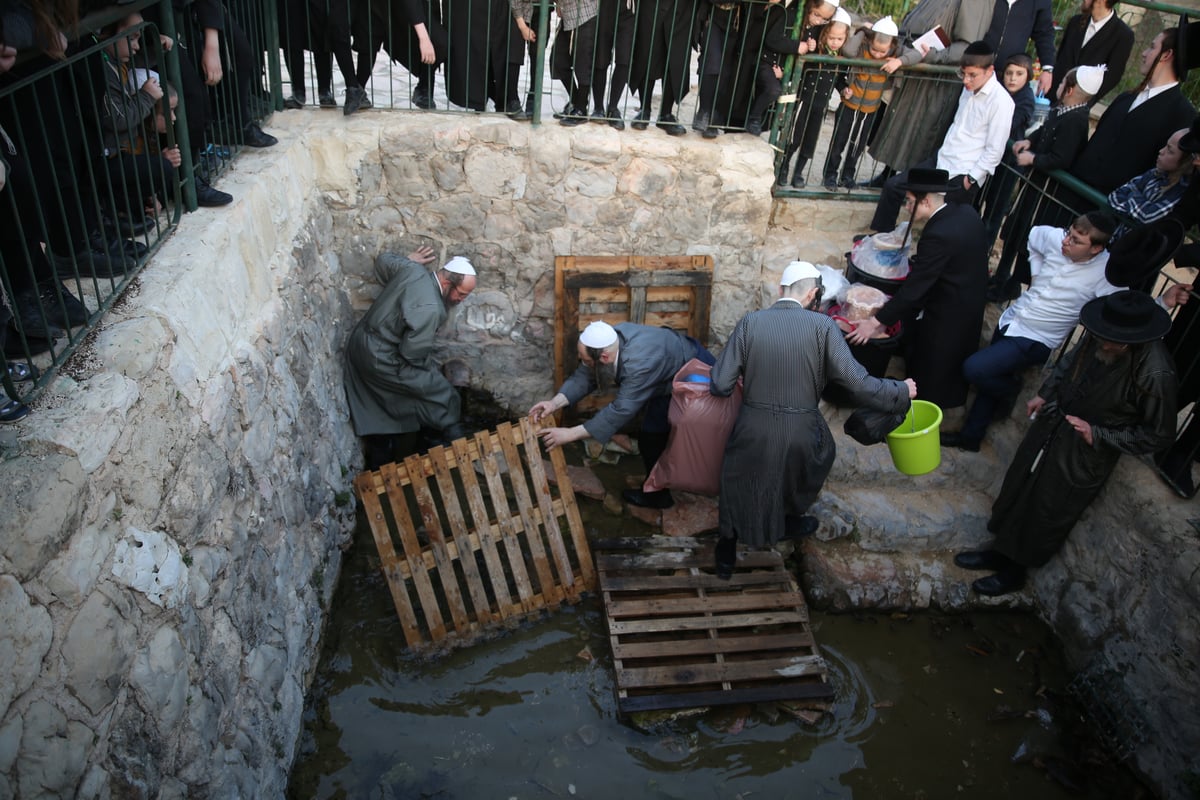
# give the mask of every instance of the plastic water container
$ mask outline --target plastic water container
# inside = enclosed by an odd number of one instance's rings
[[[893,431],[887,435],[887,443],[895,466],[901,473],[909,475],[923,475],[939,467],[941,457],[940,438],[940,427],[943,417],[942,411],[936,404],[918,399],[913,401],[904,421]]]
[[[1044,96],[1036,96],[1034,102],[1034,108],[1032,117],[1026,132],[1026,135],[1041,127],[1045,123],[1048,118],[1050,110],[1050,99]]]

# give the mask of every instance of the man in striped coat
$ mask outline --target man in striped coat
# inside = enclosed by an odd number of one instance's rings
[[[712,371],[711,394],[728,397],[741,377],[743,381],[743,402],[725,450],[720,482],[720,537],[716,551],[717,576],[729,579],[735,566],[737,541],[756,547],[769,546],[784,537],[788,517],[804,532],[816,531],[816,519],[803,516],[816,498],[832,466],[836,449],[829,429],[817,406],[826,384],[833,381],[845,389],[856,404],[887,412],[902,412],[916,393],[916,382],[873,378],[852,356],[840,329],[830,317],[813,311],[822,291],[820,272],[809,262],[792,262],[782,274],[779,300],[767,309],[749,313],[739,321]]]

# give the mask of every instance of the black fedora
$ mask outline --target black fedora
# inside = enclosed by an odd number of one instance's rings
[[[1146,293],[1127,289],[1089,301],[1080,311],[1080,322],[1093,335],[1101,339],[1121,344],[1143,344],[1159,339],[1167,333],[1171,326],[1171,318],[1165,309],[1159,305]]]
[[[903,191],[915,194],[944,193],[951,189],[949,172],[941,169],[913,168],[908,171],[906,179],[897,187]]]
[[[1176,46],[1173,56],[1173,65],[1179,82],[1182,83],[1186,78],[1189,69],[1200,67],[1200,22],[1190,22],[1187,14],[1182,14],[1179,20]]]
[[[1105,271],[1105,279],[1112,285],[1124,288],[1139,286],[1154,276],[1172,257],[1182,242],[1184,235],[1184,226],[1175,218],[1165,218],[1131,229],[1108,247],[1109,256]]]
[[[1187,153],[1194,155],[1200,153],[1200,116],[1197,116],[1193,121],[1189,130],[1180,140],[1178,145],[1181,150]]]

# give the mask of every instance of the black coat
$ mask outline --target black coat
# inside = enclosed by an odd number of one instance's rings
[[[1105,196],[1122,184],[1154,167],[1158,152],[1175,131],[1189,127],[1196,111],[1176,85],[1152,98],[1131,111],[1135,92],[1122,93],[1109,106],[1099,121],[1095,131],[1070,172]]]
[[[898,291],[875,316],[885,327],[902,320],[905,329],[907,372],[917,383],[918,397],[935,403],[944,409],[957,407],[965,404],[968,385],[963,376],[962,363],[978,349],[983,321],[988,277],[988,240],[983,222],[972,206],[950,202],[926,223],[911,261],[910,272]]]
[[[1090,20],[1090,15],[1079,14],[1069,20],[1063,29],[1063,35],[1056,54],[1052,85],[1048,96],[1055,97],[1060,81],[1070,69],[1084,65],[1107,65],[1099,92],[1093,98],[1090,104],[1094,104],[1120,83],[1134,46],[1134,32],[1116,15],[1084,46],[1083,38]]]
[[[1001,71],[1006,60],[1012,55],[1025,52],[1029,41],[1033,40],[1038,58],[1044,66],[1053,66],[1057,69],[1055,63],[1053,14],[1050,0],[1017,0],[1010,6],[1006,0],[996,0],[990,25],[983,41],[991,46],[996,55],[995,62]]]

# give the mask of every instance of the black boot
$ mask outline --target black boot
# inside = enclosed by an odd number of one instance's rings
[[[802,156],[797,158],[796,164],[791,183],[792,188],[803,188],[806,184],[804,173],[804,168],[806,164],[806,159]]]
[[[639,436],[639,448],[647,476],[653,471],[655,465],[666,448],[669,437],[669,433],[663,433],[642,431]],[[669,490],[664,490],[653,492],[646,492],[640,489],[626,489],[622,495],[626,502],[636,506],[659,509],[670,508],[673,504],[673,499]]]
[[[730,580],[736,566],[736,551],[737,541],[735,537],[720,537],[715,548],[715,568],[716,576],[722,580]]]

